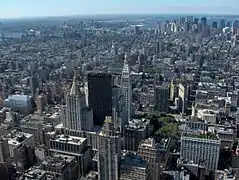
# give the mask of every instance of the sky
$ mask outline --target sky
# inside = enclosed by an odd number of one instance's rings
[[[180,14],[178,13],[189,14],[193,13],[200,14],[206,13],[215,14],[239,14],[239,5],[238,0],[0,0],[0,19],[7,18],[37,17],[40,16],[57,16],[74,15],[107,14],[144,14],[148,13],[157,14]]]

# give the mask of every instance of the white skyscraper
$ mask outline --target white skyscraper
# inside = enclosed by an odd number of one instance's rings
[[[125,126],[124,125],[131,119],[131,108],[132,94],[132,90],[130,76],[130,72],[127,55],[125,55],[124,64],[122,72],[121,81],[121,117],[122,121],[121,125]]]
[[[105,120],[105,122],[101,132],[99,133],[98,140],[98,165],[99,179],[102,180],[118,180],[119,178],[119,165],[120,161],[121,145],[121,140],[119,134],[114,130],[114,126],[113,121],[111,117],[107,116]]]
[[[86,108],[86,103],[85,94],[81,92],[78,86],[76,81],[76,77],[74,75],[72,86],[70,92],[67,94],[66,99],[66,106],[63,110],[63,126],[68,129],[78,131],[88,131],[92,129],[93,125],[93,111],[88,108]]]

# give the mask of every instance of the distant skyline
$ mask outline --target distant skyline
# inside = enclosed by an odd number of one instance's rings
[[[224,14],[222,15],[231,14],[239,14],[239,5],[238,0],[0,0],[0,19],[32,17],[57,16],[79,15],[110,14],[196,14]]]

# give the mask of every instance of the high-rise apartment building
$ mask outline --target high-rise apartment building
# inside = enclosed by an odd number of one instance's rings
[[[89,105],[93,110],[93,114],[94,124],[97,125],[102,125],[104,124],[104,120],[106,116],[112,116],[112,81],[111,74],[105,73],[89,73],[88,76],[88,101]]]
[[[138,155],[148,162],[150,171],[150,177],[152,180],[156,180],[160,179],[160,175],[161,171],[160,166],[160,153],[161,155],[160,149],[158,146],[158,145],[153,138],[148,138],[148,139],[141,141],[141,142],[138,148]]]
[[[201,133],[197,131],[192,131],[190,132],[184,132],[181,137],[180,159],[186,162],[190,162],[191,161],[197,164],[205,166],[207,170],[217,170],[218,163],[220,150],[220,142],[221,140],[214,134],[205,131]]]
[[[36,97],[36,101],[37,111],[41,114],[44,110],[45,106],[47,103],[47,98],[43,92],[42,94],[41,94]]]
[[[114,129],[114,125],[111,117],[106,117],[104,125],[101,132],[99,134],[98,141],[99,145],[98,154],[98,165],[99,179],[102,180],[118,180],[119,178],[119,165],[120,161],[121,145],[121,141],[120,137],[116,131]]]
[[[132,89],[130,76],[130,72],[127,55],[126,55],[124,60],[124,64],[122,72],[121,81],[121,116],[124,126],[131,118],[131,109],[132,93]]]

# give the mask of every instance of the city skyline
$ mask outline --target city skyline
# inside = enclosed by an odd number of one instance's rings
[[[157,2],[155,1],[150,2],[143,0],[133,0],[129,1],[125,0],[112,0],[114,1],[104,0],[99,1],[95,0],[83,0],[80,2],[76,0],[63,0],[59,1],[55,0],[47,1],[46,0],[38,1],[23,0],[20,5],[16,0],[9,0],[7,1],[0,2],[0,19],[19,18],[37,17],[56,16],[84,15],[107,14],[182,14],[224,14],[222,15],[231,14],[237,14],[239,9],[239,5],[237,5],[236,0],[230,0],[226,1],[222,0],[208,0],[210,1],[203,0],[199,1],[199,0],[192,1],[186,0],[180,1],[180,3],[175,0],[162,0]]]

